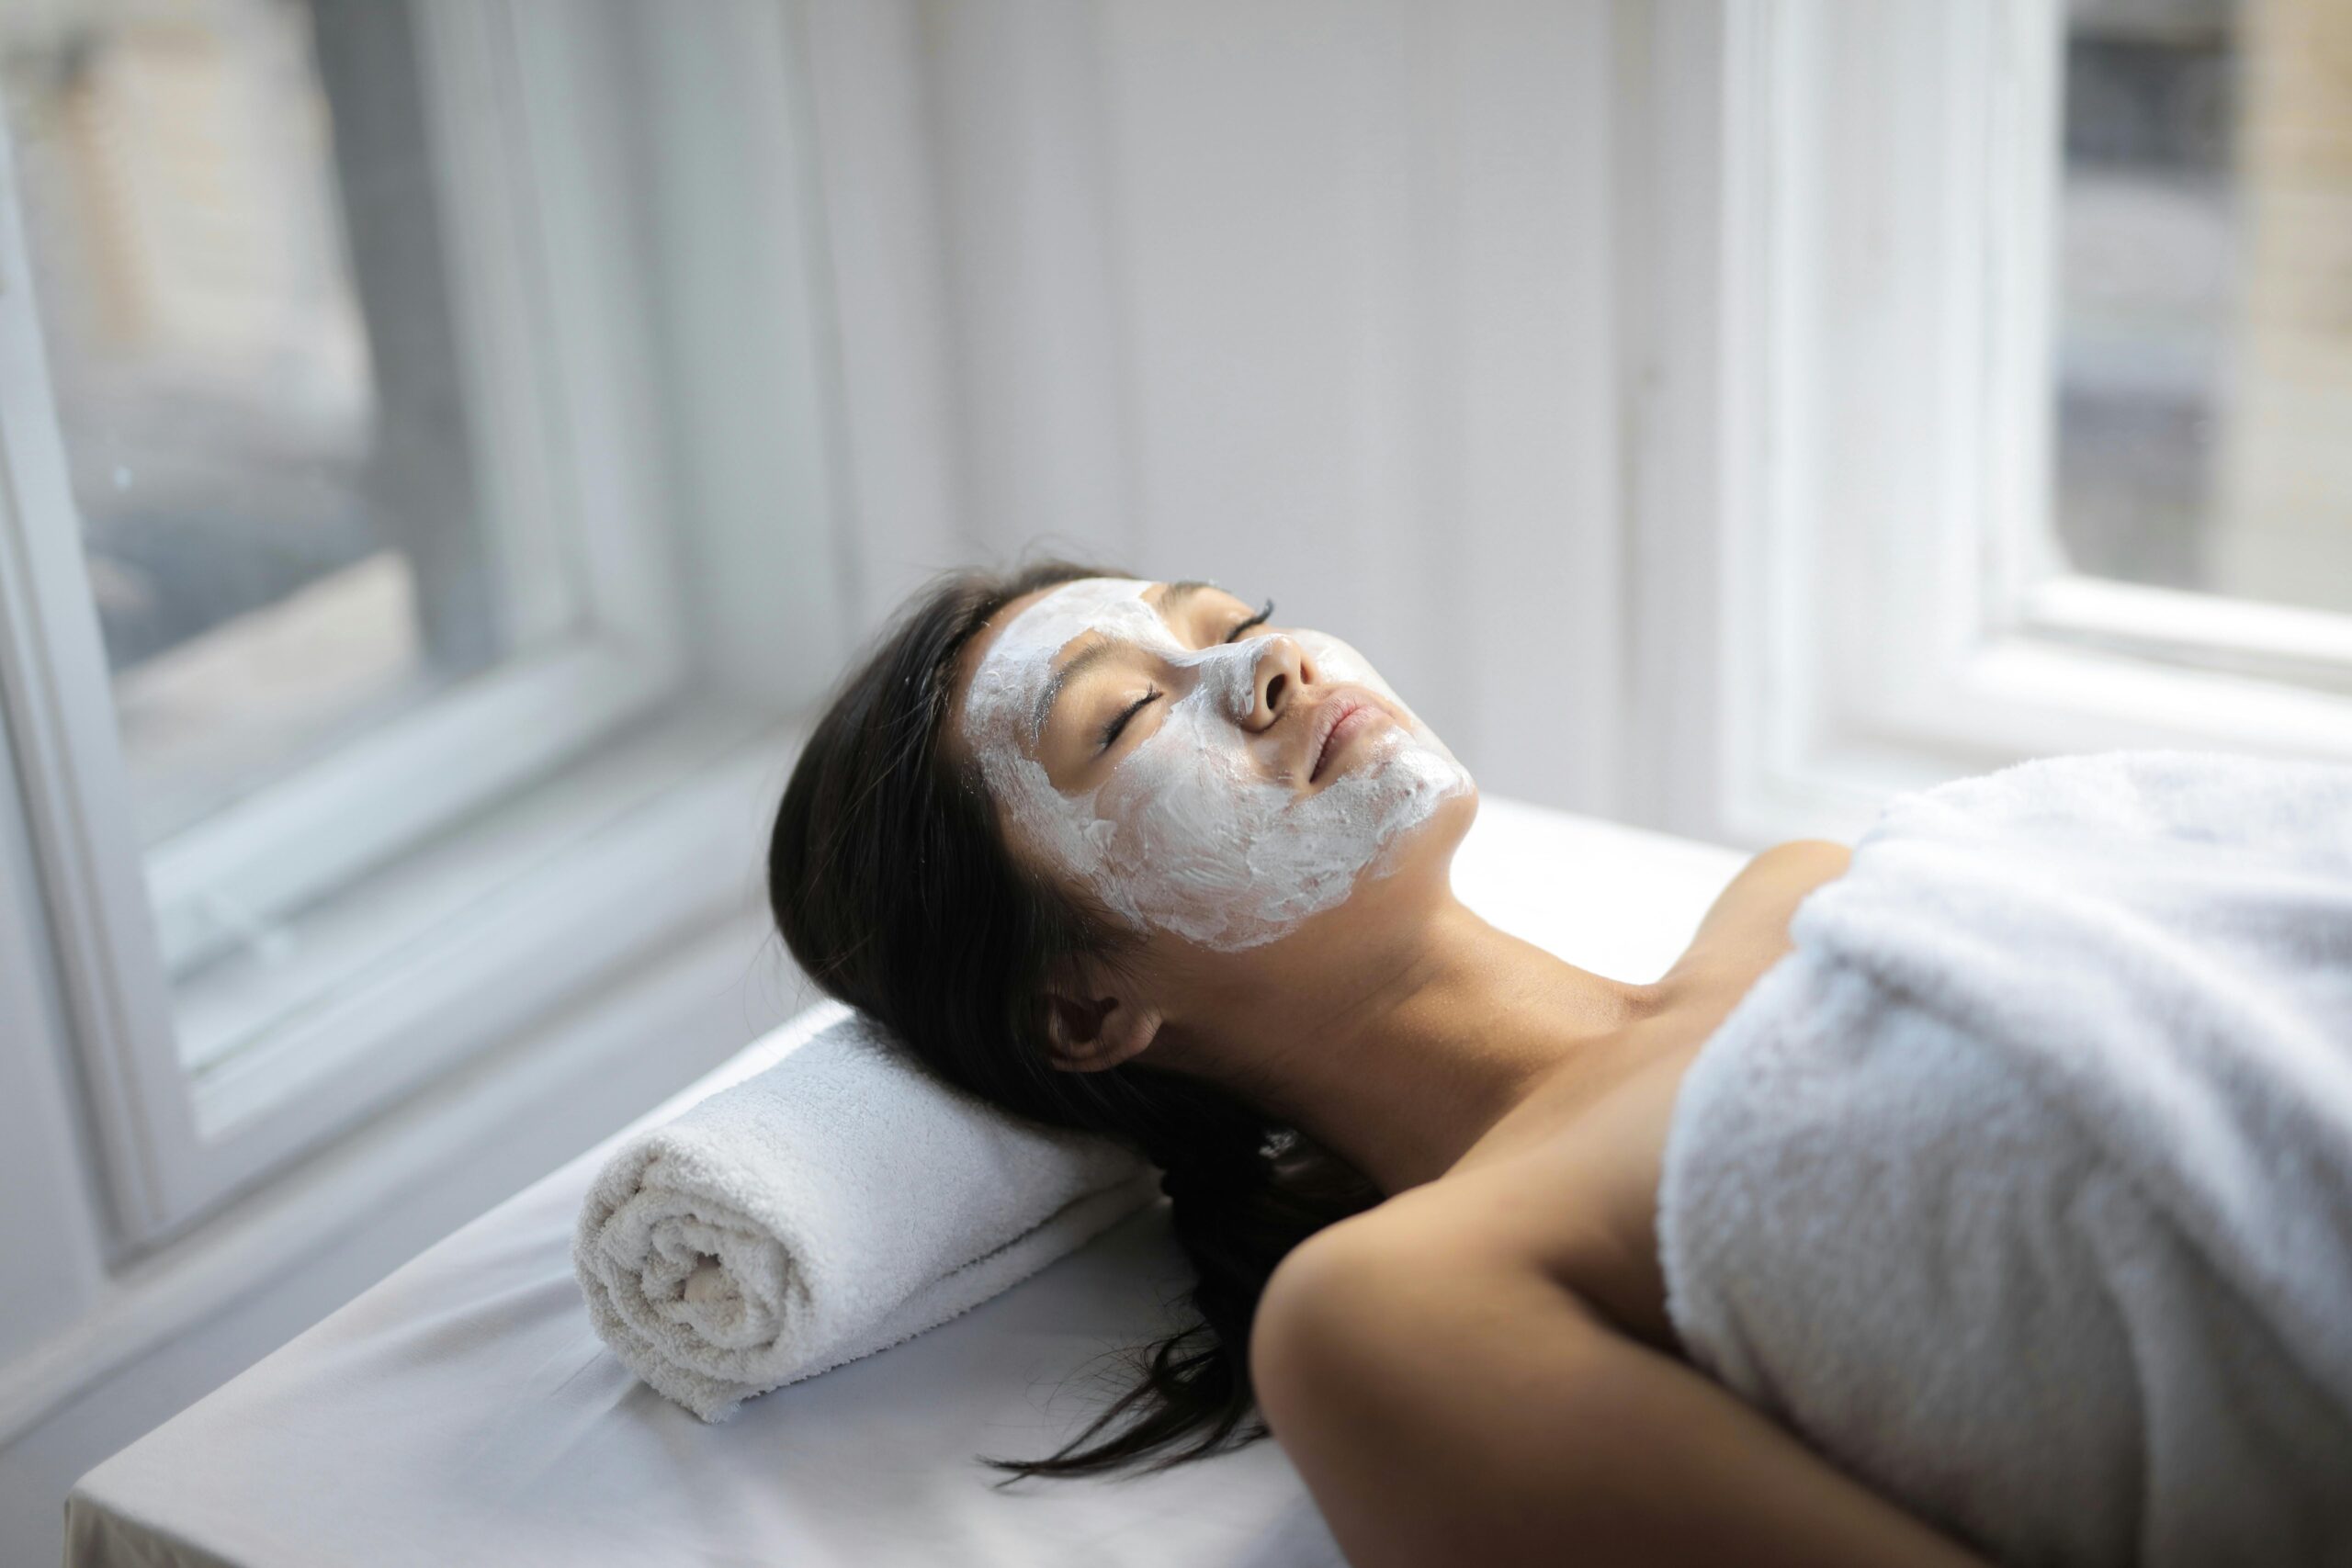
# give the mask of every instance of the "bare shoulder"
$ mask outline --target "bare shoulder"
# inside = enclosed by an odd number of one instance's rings
[[[1516,1292],[1561,1310],[1561,1318],[1663,1348],[1672,1343],[1656,1258],[1655,1201],[1666,1130],[1682,1072],[1718,1021],[1787,945],[1787,922],[1806,894],[1846,871],[1850,847],[1829,840],[1792,840],[1757,853],[1720,892],[1670,976],[1681,998],[1672,1018],[1654,1021],[1608,1089],[1557,1108],[1532,1107],[1513,1144],[1312,1235],[1281,1260],[1261,1293],[1251,1337],[1251,1366],[1286,1355],[1283,1346],[1323,1343],[1340,1315],[1360,1332],[1369,1314],[1437,1310],[1442,1298],[1482,1296],[1492,1303]]]
[[[1250,1338],[1251,1382],[1262,1399],[1280,1400],[1281,1391],[1313,1372],[1319,1355],[1383,1339],[1401,1348],[1409,1344],[1417,1326],[1479,1302],[1491,1311],[1512,1300],[1566,1331],[1603,1329],[1602,1320],[1524,1249],[1493,1244],[1463,1222],[1464,1211],[1453,1188],[1442,1181],[1409,1190],[1374,1208],[1320,1230],[1292,1249],[1278,1264],[1261,1295]]]
[[[1804,839],[1782,841],[1754,855],[1733,879],[1724,891],[1756,883],[1792,880],[1814,883],[1842,874],[1851,860],[1852,847],[1840,841],[1823,839]]]
[[[1783,841],[1754,855],[1724,886],[1702,919],[1679,968],[1686,968],[1701,956],[1724,949],[1751,958],[1783,948],[1787,923],[1797,904],[1817,887],[1844,874],[1851,863],[1851,846],[1831,840],[1804,839]]]

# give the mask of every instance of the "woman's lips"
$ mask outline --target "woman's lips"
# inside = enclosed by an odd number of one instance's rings
[[[1321,732],[1308,776],[1308,783],[1316,783],[1337,761],[1352,739],[1391,717],[1379,705],[1365,697],[1351,694],[1331,697],[1327,713],[1317,715]]]

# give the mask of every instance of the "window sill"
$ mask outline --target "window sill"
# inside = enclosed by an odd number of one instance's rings
[[[773,953],[773,930],[763,911],[738,910],[663,949],[610,984],[436,1080],[424,1091],[114,1274],[72,1325],[0,1368],[0,1447],[133,1360],[267,1290],[315,1255],[349,1237],[394,1203],[457,1216],[447,1229],[499,1201],[506,1189],[487,1190],[474,1165],[482,1150],[526,1136],[547,1146],[549,1169],[719,1064],[798,1006],[797,980],[787,969],[772,982],[761,977],[763,957]]]
[[[515,1032],[663,942],[757,902],[761,830],[798,736],[735,707],[701,705],[608,748],[574,770],[514,799],[304,917],[297,960],[270,965],[248,955],[199,978],[182,993],[178,1012],[197,1130],[209,1148],[221,1201]],[[258,1016],[274,1021],[258,1033],[240,1026]],[[180,1228],[199,1224],[209,1206],[191,1212]]]
[[[2041,756],[2141,749],[2221,750],[2286,758],[2352,760],[2352,700],[2281,682],[2178,667],[2125,654],[2023,635],[1993,639],[1915,685],[1862,686],[1811,716],[1801,705],[1774,705],[1761,682],[1739,697],[1750,711],[1773,716],[1736,755],[1724,818],[1728,835],[1753,846],[1797,837],[1835,837],[1851,842],[1875,823],[1888,797]]]

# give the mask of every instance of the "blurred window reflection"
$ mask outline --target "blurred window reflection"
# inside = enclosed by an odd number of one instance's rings
[[[0,80],[13,132],[43,335],[143,842],[153,845],[471,674],[551,641],[577,620],[580,594],[555,558],[506,545],[482,500],[412,7],[397,0],[12,0],[0,12]]]
[[[2352,611],[2352,5],[2332,0],[2073,0],[2068,8],[2056,321],[2055,534],[2074,570],[2094,576],[2329,611]]]

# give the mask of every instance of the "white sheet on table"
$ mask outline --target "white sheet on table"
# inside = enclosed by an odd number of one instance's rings
[[[1295,1471],[1272,1440],[1161,1476],[1064,1483],[1023,1481],[1000,1493],[972,1456],[1035,1457],[1053,1451],[1126,1382],[1114,1350],[1182,1321],[1173,1303],[1192,1280],[1160,1200],[1001,1297],[898,1347],[748,1402],[730,1423],[708,1427],[645,1386],[593,1335],[568,1257],[571,1225],[589,1179],[619,1139],[772,1064],[793,1037],[741,1055],[435,1247],[85,1476],[75,1489],[68,1561],[84,1568],[292,1568],[564,1562],[568,1568],[639,1568],[647,1562],[790,1563],[796,1568],[866,1568],[952,1562],[962,1568],[1320,1568],[1341,1561]],[[1733,852],[1488,798],[1455,866],[1457,891],[1489,919],[1588,967],[1629,979],[1653,979],[1679,953],[1707,905],[1747,857]]]

